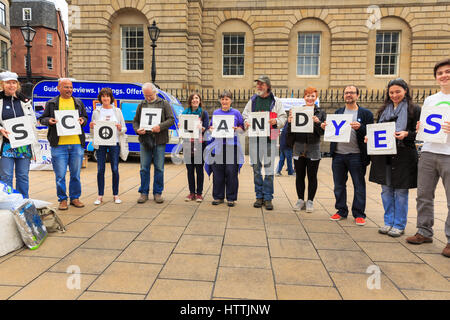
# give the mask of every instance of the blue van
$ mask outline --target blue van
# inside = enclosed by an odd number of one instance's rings
[[[97,99],[99,93],[101,89],[107,87],[112,89],[116,106],[121,109],[126,123],[130,155],[138,155],[140,151],[140,145],[138,141],[138,137],[133,128],[132,124],[136,111],[138,105],[144,98],[142,91],[142,84],[123,83],[111,82],[77,81],[73,80],[73,96],[82,100],[86,108],[88,116],[88,124],[83,128],[86,134],[86,147],[87,152],[91,157],[95,157],[91,139],[89,124],[91,120],[93,110],[101,104]],[[54,80],[50,81],[41,81],[33,88],[33,105],[37,118],[41,116],[45,107],[45,103],[52,98],[59,95],[57,88],[58,81]],[[175,124],[169,128],[169,142],[166,146],[166,154],[170,154],[172,150],[179,142],[178,127],[178,118],[184,109],[180,102],[173,96],[159,89],[158,90],[158,96],[170,103],[175,119]]]

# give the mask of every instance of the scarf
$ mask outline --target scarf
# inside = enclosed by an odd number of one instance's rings
[[[194,112],[191,107],[189,107],[185,109],[182,114],[189,114],[187,115],[193,114],[198,115],[200,118],[202,114],[202,108],[200,107],[198,107]]]
[[[380,117],[379,121],[380,123],[384,122],[388,122],[395,121],[396,125],[396,132],[402,131],[406,131],[408,118],[408,105],[406,100],[402,100],[395,110],[392,101],[388,104]]]

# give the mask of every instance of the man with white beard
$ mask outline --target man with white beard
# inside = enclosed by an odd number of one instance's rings
[[[253,207],[260,208],[264,205],[267,210],[273,210],[272,200],[274,191],[273,182],[275,166],[275,157],[278,153],[276,150],[277,139],[279,134],[279,129],[284,127],[287,116],[280,99],[274,96],[271,90],[271,83],[268,76],[262,75],[256,80],[256,93],[248,102],[242,114],[244,121],[245,130],[252,126],[249,122],[249,112],[270,112],[270,117],[269,124],[271,128],[270,132],[270,137],[249,137],[250,160],[253,168],[256,199]],[[265,176],[263,180],[261,169],[263,165],[265,169]]]

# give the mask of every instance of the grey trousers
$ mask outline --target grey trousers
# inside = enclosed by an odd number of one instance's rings
[[[428,152],[423,152],[420,157],[418,165],[418,176],[417,201],[417,223],[418,233],[426,237],[433,237],[434,213],[434,201],[436,187],[440,177],[442,180],[446,194],[448,212],[445,227],[445,233],[449,244],[450,242],[450,155],[439,154]]]

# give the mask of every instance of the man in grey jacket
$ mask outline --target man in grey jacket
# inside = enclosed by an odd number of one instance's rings
[[[145,203],[148,199],[150,180],[150,169],[152,161],[155,167],[154,172],[153,193],[155,202],[159,203],[163,203],[162,193],[164,186],[164,167],[165,149],[169,139],[168,130],[174,123],[175,119],[169,103],[157,96],[157,88],[151,83],[145,83],[142,88],[145,99],[138,105],[133,122],[133,127],[135,131],[139,136],[140,148],[140,169],[141,185],[139,189],[140,196],[137,203]],[[143,108],[157,108],[161,109],[161,122],[150,130],[141,128],[141,114]]]

